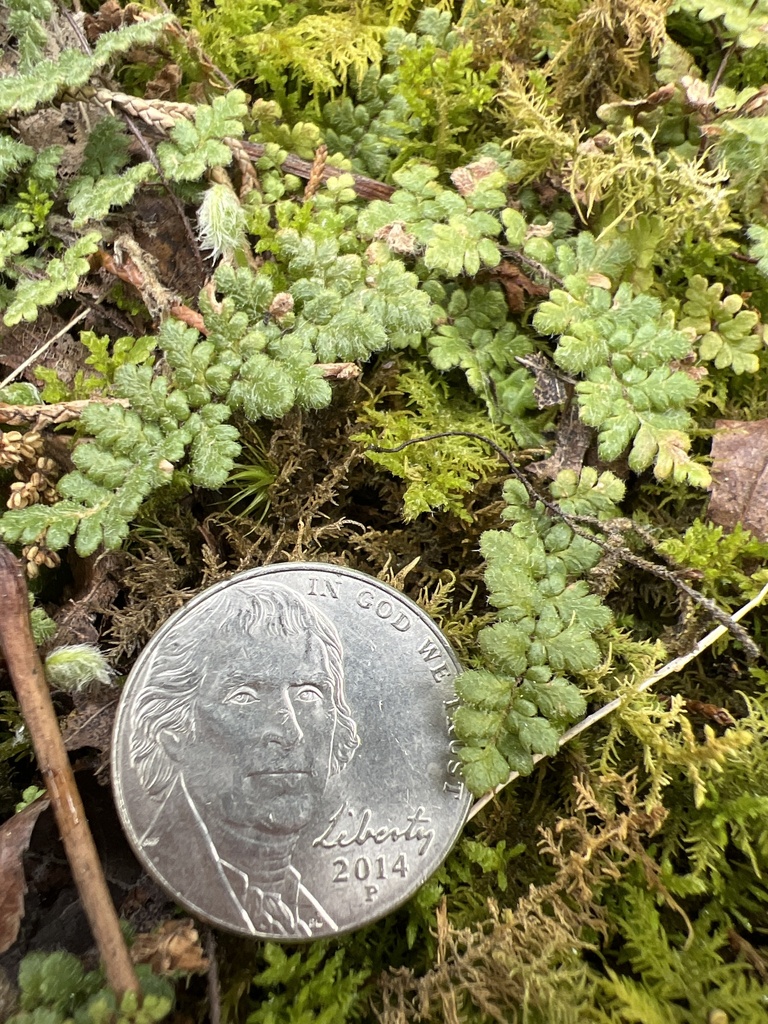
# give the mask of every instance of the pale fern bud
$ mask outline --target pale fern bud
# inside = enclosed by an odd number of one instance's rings
[[[292,294],[288,292],[277,292],[273,298],[268,311],[271,316],[277,320],[279,320],[294,311],[294,300]]]
[[[111,673],[108,663],[98,648],[87,643],[60,647],[51,652],[45,660],[44,670],[47,682],[52,689],[83,693],[93,693],[111,683]]]
[[[373,240],[384,240],[391,251],[403,255],[413,255],[417,248],[417,241],[415,236],[407,231],[404,221],[397,220],[376,230],[373,236]]]
[[[466,166],[456,168],[450,176],[453,183],[460,195],[469,196],[474,193],[480,181],[499,170],[499,165],[491,157],[485,157]]]
[[[237,197],[229,184],[214,183],[207,189],[198,213],[199,239],[202,248],[210,250],[213,259],[223,255],[230,255],[243,242],[246,226],[245,214]]]

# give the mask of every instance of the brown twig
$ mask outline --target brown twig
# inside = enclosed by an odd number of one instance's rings
[[[395,187],[361,175],[353,174],[353,187],[358,196],[364,199],[371,200],[379,199],[387,202],[395,191]],[[302,159],[292,154],[288,154],[281,168],[285,173],[289,173],[301,178],[309,180],[312,173],[313,163]],[[242,142],[242,147],[254,161],[262,157],[266,149],[266,145],[249,142]],[[326,163],[322,171],[322,181],[341,175],[349,172]]]
[[[739,252],[734,252],[729,255],[738,261],[754,265],[760,262],[758,258],[746,255]]]
[[[738,934],[735,929],[729,929],[727,936],[730,947],[737,956],[747,962],[755,971],[764,985],[768,980],[768,958],[757,949],[746,939]]]
[[[139,119],[151,127],[161,132],[168,132],[177,121],[183,118],[194,119],[196,105],[156,99],[148,100],[103,88],[86,86],[63,93],[60,99],[72,102],[93,101],[110,111],[116,106],[125,116]],[[394,186],[357,174],[352,174],[354,191],[363,199],[388,201],[395,190]],[[313,163],[289,153],[281,167],[284,172],[309,180],[312,174]],[[236,140],[238,150],[246,155],[253,161],[260,159],[267,149],[264,144]],[[147,151],[147,143],[134,124],[132,130],[148,158],[158,170],[157,157]],[[322,170],[321,181],[349,172],[327,163]],[[534,269],[540,269],[538,263]]]
[[[92,308],[84,308],[73,317],[58,331],[51,337],[44,342],[26,359],[8,374],[0,383],[0,388],[3,388],[17,378],[26,369],[39,358],[58,340],[68,333],[68,331],[88,316]]]
[[[725,71],[731,56],[737,45],[737,41],[735,38],[725,51],[710,87],[708,95],[713,96],[717,89],[720,81]]]
[[[27,590],[22,567],[5,545],[0,544],[0,642],[20,706],[48,792],[72,874],[103,963],[108,983],[119,997],[128,992],[140,993],[140,986],[123,937],[61,735],[31,630]]]

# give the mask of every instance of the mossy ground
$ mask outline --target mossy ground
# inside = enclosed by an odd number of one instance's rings
[[[400,588],[436,619],[471,672],[473,715],[456,720],[475,782],[551,753],[474,816],[445,865],[403,909],[345,939],[292,948],[209,936],[220,977],[177,973],[175,1024],[218,1019],[235,1024],[341,1024],[345,1022],[757,1024],[768,1016],[768,671],[745,640],[723,638],[648,693],[635,691],[656,665],[689,650],[720,614],[736,611],[768,581],[766,536],[709,521],[711,445],[720,420],[763,421],[768,372],[762,320],[768,313],[768,10],[764,0],[555,0],[448,3],[220,0],[174,4],[165,29],[141,7],[14,0],[0,22],[7,47],[1,83],[0,368],[16,380],[0,392],[0,533],[26,561],[41,650],[83,641],[103,649],[118,685],[156,628],[192,595],[242,569],[287,560],[320,560],[365,571]],[[114,691],[55,694],[56,705],[71,743],[84,789],[104,780]],[[8,680],[0,675],[0,817],[6,818],[38,776]],[[63,865],[38,850],[27,921],[5,964],[12,966],[65,914],[50,904]],[[145,881],[120,873],[119,909],[138,932],[174,914]],[[66,965],[87,998],[98,981],[60,959],[54,999],[29,1000],[30,1024],[56,1024],[84,1008],[59,985]],[[619,696],[619,709],[554,754],[555,729]],[[760,649],[766,648],[766,612],[758,607],[743,624]],[[116,830],[103,850],[113,868],[124,845]],[[107,1010],[105,1020],[136,1021],[135,1011]],[[755,471],[753,506],[768,501]],[[391,453],[382,448],[454,431]],[[41,339],[62,337],[36,356]]]

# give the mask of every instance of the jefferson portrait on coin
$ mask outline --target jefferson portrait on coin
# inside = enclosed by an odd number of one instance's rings
[[[150,665],[151,684],[137,697],[129,757],[144,790],[159,806],[139,844],[155,869],[206,916],[236,930],[272,937],[307,938],[337,926],[305,885],[291,862],[297,841],[318,810],[328,779],[343,770],[359,745],[357,727],[345,699],[341,641],[335,626],[302,596],[281,583],[255,579],[248,584],[224,589],[213,607],[204,603],[169,632]]]

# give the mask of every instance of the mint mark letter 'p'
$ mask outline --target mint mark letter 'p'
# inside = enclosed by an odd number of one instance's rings
[[[396,590],[360,573],[323,564],[289,563],[246,572],[199,595],[167,621],[140,656],[122,693],[113,746],[113,778],[119,813],[133,848],[149,873],[188,911],[211,924],[240,934],[289,941],[343,934],[378,918],[403,903],[441,863],[460,832],[470,798],[461,783],[444,708],[455,699],[452,682],[460,669],[449,644],[425,614]]]

